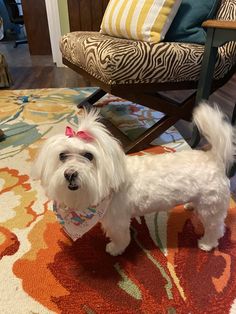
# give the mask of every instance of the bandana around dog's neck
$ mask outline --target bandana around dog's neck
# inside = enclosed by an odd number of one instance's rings
[[[92,206],[84,210],[78,210],[73,208],[65,207],[60,207],[55,201],[53,204],[53,210],[55,213],[59,222],[62,226],[67,235],[74,241],[81,237],[91,229],[101,220],[105,213],[109,205],[111,199],[110,195],[104,199],[101,203],[95,206]]]

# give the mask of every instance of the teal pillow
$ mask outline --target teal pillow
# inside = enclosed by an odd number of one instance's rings
[[[204,44],[206,40],[206,31],[200,26],[205,20],[214,18],[218,8],[219,0],[183,0],[176,15],[165,37],[165,41],[188,42],[193,43]]]

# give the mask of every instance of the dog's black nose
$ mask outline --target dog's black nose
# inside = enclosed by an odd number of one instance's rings
[[[78,172],[73,170],[67,170],[64,172],[64,176],[67,181],[70,182],[74,181],[78,176]]]

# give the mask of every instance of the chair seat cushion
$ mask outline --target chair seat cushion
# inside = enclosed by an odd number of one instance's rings
[[[122,84],[148,83],[178,82],[183,81],[197,81],[199,76],[200,68],[203,54],[204,46],[196,44],[171,42],[151,43],[117,38],[105,35],[98,32],[72,32],[63,36],[60,43],[60,47],[63,57],[87,72],[94,77],[109,85]],[[219,48],[219,52],[215,74],[215,79],[219,79],[225,76],[231,68],[236,62],[236,43],[230,42]]]

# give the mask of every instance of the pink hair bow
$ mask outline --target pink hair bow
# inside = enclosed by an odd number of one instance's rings
[[[90,142],[94,140],[94,137],[86,131],[81,131],[75,132],[71,127],[67,126],[66,128],[65,135],[69,137],[77,137],[87,142]]]

